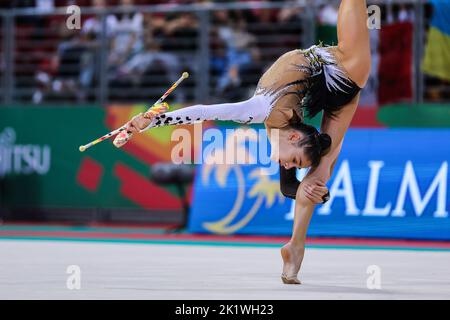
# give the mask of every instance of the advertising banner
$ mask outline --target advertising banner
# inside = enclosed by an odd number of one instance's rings
[[[309,236],[380,237],[414,239],[440,239],[450,240],[449,196],[448,192],[449,178],[448,166],[450,159],[450,129],[349,129],[344,141],[343,147],[332,177],[327,185],[332,197],[326,204],[317,206],[308,231]],[[294,216],[294,201],[281,195],[279,188],[279,174],[265,175],[260,163],[246,165],[216,165],[204,164],[199,168],[194,187],[194,197],[189,226],[190,231],[199,233],[234,234],[290,235]],[[252,154],[259,151],[245,143],[240,146]],[[298,172],[300,177],[306,172]],[[221,129],[225,136],[227,130]]]
[[[126,123],[132,116],[145,110],[144,105],[126,106],[115,105],[106,108],[94,107],[28,107],[0,108],[0,181],[1,185],[0,204],[10,209],[21,208],[130,208],[156,210],[182,210],[175,187],[158,185],[151,182],[149,176],[151,165],[157,162],[171,162],[171,137],[173,127],[156,128],[134,137],[130,142],[120,149],[114,147],[111,140],[103,142],[89,149],[83,153],[79,153],[78,147],[91,141]],[[193,130],[187,126],[185,130]]]

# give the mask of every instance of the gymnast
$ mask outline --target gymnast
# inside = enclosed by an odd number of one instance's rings
[[[316,204],[323,203],[329,199],[329,194],[326,184],[330,178],[343,143],[344,137],[353,117],[359,101],[360,92],[367,82],[371,67],[371,59],[366,0],[342,0],[339,9],[337,32],[338,32],[338,46],[328,46],[316,45],[304,50],[299,49],[288,52],[279,57],[261,77],[254,94],[250,99],[242,102],[211,105],[196,105],[157,115],[153,113],[143,113],[128,121],[126,133],[130,135],[155,127],[170,125],[192,124],[199,121],[214,120],[233,121],[246,124],[251,123],[264,123],[273,150],[277,150],[274,160],[280,164],[280,190],[287,197],[295,199],[295,213],[291,240],[281,248],[283,267],[281,278],[284,284],[300,284],[298,276],[304,256],[307,230]],[[303,123],[304,117],[312,118],[323,110],[323,114],[320,132],[314,127]],[[310,168],[305,178],[300,182],[296,179],[296,168]],[[273,129],[279,130],[277,135],[270,134]]]

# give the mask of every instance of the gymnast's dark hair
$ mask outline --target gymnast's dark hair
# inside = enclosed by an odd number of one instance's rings
[[[342,90],[338,90],[334,88],[328,89],[325,74],[322,65],[322,71],[309,77],[306,82],[306,92],[302,101],[302,105],[308,118],[312,118],[322,111],[332,118],[336,117],[337,112],[350,102],[357,94],[361,90],[357,85],[357,84],[350,79],[342,78],[342,85],[341,83]]]
[[[297,147],[303,147],[305,156],[311,161],[312,167],[316,167],[320,162],[321,157],[327,153],[331,145],[332,141],[331,137],[327,134],[323,133],[319,133],[315,127],[300,122],[298,123],[291,123],[287,128],[299,131],[306,136],[298,142]]]

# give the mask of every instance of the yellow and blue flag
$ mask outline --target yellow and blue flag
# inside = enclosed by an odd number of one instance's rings
[[[430,0],[433,7],[433,16],[428,34],[428,40],[425,51],[425,55],[423,63],[423,71],[431,76],[450,81],[450,0]]]

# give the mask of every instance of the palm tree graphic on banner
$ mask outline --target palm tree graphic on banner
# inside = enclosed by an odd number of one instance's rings
[[[214,179],[219,188],[224,189],[227,185],[228,178],[232,174],[236,175],[238,189],[237,194],[232,207],[220,220],[213,222],[204,222],[203,227],[209,231],[218,234],[231,234],[244,227],[253,219],[265,202],[266,209],[270,209],[277,201],[281,203],[284,202],[284,198],[279,189],[279,180],[270,178],[274,175],[268,175],[264,168],[258,167],[250,171],[246,178],[241,164],[229,164],[223,161],[220,164],[212,163],[210,154],[206,159],[202,172],[202,182],[204,186],[208,186],[210,182],[210,176],[214,173]],[[239,132],[235,132],[227,136],[225,148],[216,151],[213,158],[220,159],[225,159],[225,155],[234,152],[245,159],[247,163],[256,163],[255,158],[237,137]],[[255,199],[249,211],[243,212],[242,208],[246,199]],[[252,134],[250,130],[250,134],[245,134],[249,141],[257,141],[257,137],[256,133]],[[256,180],[248,192],[246,181]]]

